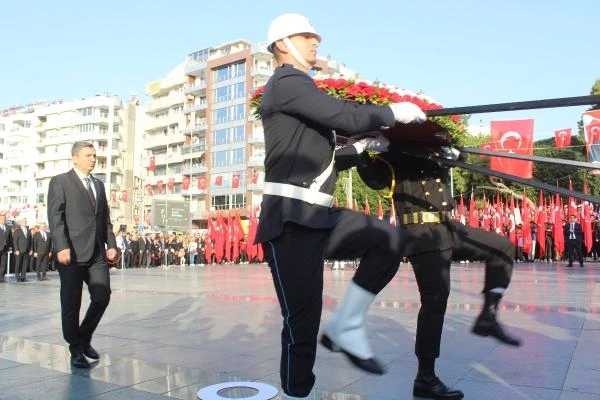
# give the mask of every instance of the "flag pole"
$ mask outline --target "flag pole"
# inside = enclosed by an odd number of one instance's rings
[[[600,104],[600,95],[591,95],[587,96],[582,96],[526,101],[470,106],[447,108],[432,110],[423,110],[427,116],[442,116],[486,113],[535,109],[565,107]]]

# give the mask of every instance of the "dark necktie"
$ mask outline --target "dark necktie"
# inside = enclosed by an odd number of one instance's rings
[[[96,210],[96,200],[92,189],[91,186],[90,178],[89,177],[85,177],[84,180],[88,195],[90,201],[93,209]]]

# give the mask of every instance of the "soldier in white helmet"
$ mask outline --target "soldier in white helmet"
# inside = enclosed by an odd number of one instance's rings
[[[375,358],[367,339],[365,319],[370,304],[397,272],[404,245],[405,232],[383,221],[349,210],[332,207],[337,172],[357,164],[366,150],[386,151],[389,142],[382,136],[362,139],[347,147],[335,150],[335,130],[350,134],[358,134],[392,126],[396,123],[422,122],[426,119],[423,110],[411,103],[397,103],[390,106],[362,105],[333,98],[318,88],[308,73],[317,62],[317,51],[321,38],[307,18],[297,14],[283,14],[273,21],[268,32],[268,45],[279,65],[265,87],[259,111],[263,122],[266,152],[264,193],[256,241],[263,245],[271,270],[283,317],[282,346],[280,376],[285,397],[307,397],[315,382],[313,370],[322,307],[323,259],[362,259],[342,302],[325,328],[320,342],[331,350],[343,352],[354,365],[370,373],[383,374],[383,367]]]

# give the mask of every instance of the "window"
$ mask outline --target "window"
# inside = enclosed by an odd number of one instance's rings
[[[239,104],[232,107],[232,118],[233,120],[237,120],[244,119],[245,117],[245,104]]]
[[[213,120],[214,118],[215,123],[222,123],[227,121],[228,119],[228,108],[219,108],[214,111]]]
[[[230,208],[244,208],[246,207],[246,203],[245,194],[233,194],[235,195],[231,195],[231,201],[232,207]]]
[[[230,86],[223,86],[225,87],[220,87],[216,89],[214,89],[214,97],[216,100],[216,102],[221,102],[226,101],[231,99],[230,88]]]
[[[245,126],[239,126],[233,128],[233,142],[244,142],[245,140]]]
[[[218,145],[225,144],[229,142],[228,137],[228,133],[229,129],[219,129],[213,132],[213,143],[214,145]]]
[[[90,124],[83,124],[78,126],[78,132],[81,133],[85,133],[92,132],[94,129],[94,124],[88,123]]]
[[[213,152],[213,156],[211,157],[212,161],[212,167],[216,167],[223,166],[227,165],[227,156],[228,151],[215,151],[217,152]]]
[[[246,87],[245,82],[241,82],[232,86],[233,88],[233,98],[238,98],[243,97],[247,95],[245,87]]]
[[[237,148],[239,149],[235,149],[231,150],[232,154],[232,164],[244,164],[245,162],[245,148]]]
[[[91,116],[93,113],[93,108],[91,107],[86,107],[84,108],[78,109],[79,115],[83,117],[87,116]]]
[[[219,82],[233,78],[243,76],[245,76],[246,70],[246,65],[245,61],[232,64],[220,67],[214,71],[214,81]]]
[[[101,109],[100,112],[100,117],[104,118],[108,118],[108,114],[109,114],[107,109]]]
[[[211,208],[215,209],[216,210],[229,209],[230,200],[229,195],[220,195],[218,196],[212,196],[211,201]]]

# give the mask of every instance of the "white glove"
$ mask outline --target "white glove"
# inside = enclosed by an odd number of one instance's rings
[[[389,149],[390,142],[382,133],[378,133],[375,137],[366,137],[357,141],[353,144],[359,154],[366,150],[372,150],[382,152],[387,152]]]
[[[394,117],[397,122],[404,123],[418,122],[419,123],[426,121],[426,116],[424,112],[416,105],[410,102],[400,102],[398,103],[393,103],[389,105],[393,113]]]
[[[460,155],[460,151],[455,148],[451,147],[446,147],[444,146],[439,149],[441,150],[440,155],[444,158],[451,160],[458,160],[458,159]]]

